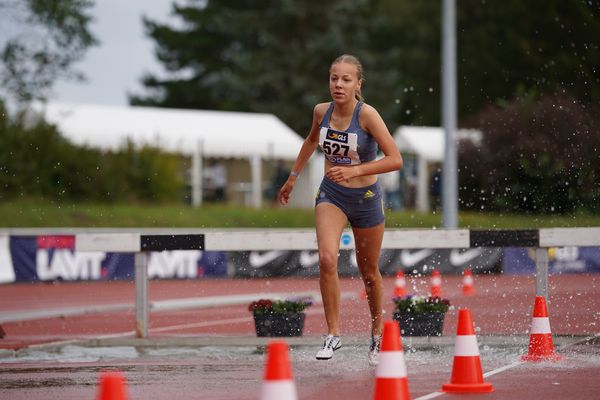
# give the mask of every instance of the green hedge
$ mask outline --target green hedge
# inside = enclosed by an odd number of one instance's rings
[[[10,119],[0,104],[1,117],[0,122],[0,201],[18,198],[45,198],[57,200],[67,200],[111,202],[134,201],[154,201],[163,202],[183,199],[184,189],[182,160],[180,156],[163,152],[157,148],[146,146],[137,148],[131,141],[126,141],[118,151],[103,151],[93,148],[75,145],[61,135],[55,127],[42,121],[30,122],[23,114]]]

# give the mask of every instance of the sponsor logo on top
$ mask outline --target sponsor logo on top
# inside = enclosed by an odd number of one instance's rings
[[[353,238],[352,240],[352,235],[351,235],[348,233],[344,232],[341,237],[340,239],[340,243],[342,247],[346,247],[352,244]]]
[[[333,140],[340,142],[347,143],[348,141],[348,135],[345,133],[337,132],[332,130],[328,130],[327,134],[327,138]]]

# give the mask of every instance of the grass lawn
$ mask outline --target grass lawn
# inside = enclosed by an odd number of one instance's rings
[[[27,200],[29,201],[7,201],[0,204],[0,227],[6,228],[21,227],[102,227],[211,228],[305,228],[314,226],[314,215],[312,209],[277,208],[266,208],[258,209],[208,204],[196,209],[182,204],[116,204],[60,203]],[[600,226],[600,215],[581,213],[570,215],[524,215],[492,213],[463,212],[459,213],[459,225],[463,228],[519,229],[546,227],[579,227]],[[386,216],[386,227],[391,228],[425,228],[442,227],[441,214],[425,214],[411,211],[393,212],[387,211]]]

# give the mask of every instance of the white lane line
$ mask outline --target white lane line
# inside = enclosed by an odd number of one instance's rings
[[[483,374],[483,377],[486,378],[505,371],[525,363],[524,361],[517,361],[513,363],[496,369]],[[585,338],[566,345],[562,347],[562,349],[590,340],[600,337],[600,333],[595,334]],[[432,393],[419,397],[413,400],[426,400],[436,398],[446,393],[442,392],[432,392]]]
[[[234,318],[218,320],[198,322],[199,323],[194,323],[175,325],[167,326],[159,328],[153,328],[149,329],[149,333],[165,332],[175,330],[183,330],[204,327],[216,326],[220,325],[240,323],[247,322],[251,322],[254,320],[249,317],[240,317],[238,318]]]
[[[149,302],[149,307],[150,311],[165,311],[189,309],[199,309],[223,306],[244,304],[256,300],[263,298],[271,298],[312,297],[316,302],[320,302],[321,298],[317,291],[292,292],[294,293],[285,292],[267,293],[263,292],[237,295],[209,296],[203,297],[173,299]],[[103,313],[129,311],[135,310],[134,304],[121,303],[121,304],[92,305],[86,306],[61,308],[42,310],[28,310],[5,312],[0,313],[0,323],[18,322],[56,317],[86,315],[96,313]],[[342,298],[347,298],[354,297],[353,292],[342,292]]]
[[[522,364],[525,362],[523,361],[517,361],[513,363],[496,369],[483,374],[483,377],[486,378],[488,377],[507,370]]]
[[[149,332],[164,332],[173,330],[186,329],[215,326],[229,324],[249,322],[253,322],[253,317],[238,317],[240,318],[235,318],[218,320],[206,321],[195,323],[175,325],[158,328],[149,329]],[[317,310],[309,310],[305,311],[305,314],[310,315],[322,313],[322,309]]]
[[[149,333],[164,332],[181,329],[189,329],[201,327],[217,326],[227,324],[249,322],[253,321],[253,317],[241,317],[237,318],[226,319],[206,321],[196,323],[175,325],[168,326],[157,328],[149,328]],[[31,344],[27,348],[34,348],[53,347],[80,343],[83,341],[108,339],[126,337],[135,335],[135,330],[128,331],[96,336],[89,338],[84,338],[61,340],[47,343]],[[215,307],[220,305],[220,299],[227,305],[232,305],[230,297],[236,297],[239,301],[239,296],[216,296],[212,298],[211,307]],[[351,299],[356,297],[355,292],[341,292],[341,299]],[[322,309],[318,310],[308,310],[304,312],[309,315],[322,313]],[[268,294],[262,293],[263,297],[274,297],[279,293],[272,293]],[[315,297],[315,303],[321,303],[321,296]],[[294,295],[298,297],[304,296],[306,292]],[[253,301],[262,297],[252,297]],[[205,304],[199,308],[208,308]],[[170,311],[175,308],[168,307]],[[183,308],[189,308],[184,306]],[[309,293],[314,294],[314,292]]]
[[[483,374],[483,378],[488,377],[507,370],[517,366],[524,363],[523,361],[518,361],[508,365],[504,366],[488,372]],[[447,393],[441,392],[433,392],[426,395],[419,397],[413,400],[426,400],[435,398]]]
[[[175,330],[182,330],[202,327],[206,327],[248,322],[249,323],[253,321],[253,317],[240,317],[234,318],[206,321],[186,324],[173,325],[157,328],[150,328],[148,333],[154,333],[165,332]],[[72,344],[77,344],[89,340],[100,340],[126,337],[136,335],[134,330],[117,333],[102,335],[91,338],[83,338],[67,340],[36,344],[29,345],[28,348],[37,348],[61,346]],[[317,310],[308,310],[304,312],[309,315],[323,313],[322,309]]]
[[[423,400],[432,399],[439,396],[445,394],[442,392],[432,392],[432,393],[419,397],[413,400]]]
[[[84,315],[93,313],[116,312],[134,310],[133,304],[107,304],[107,305],[72,307],[61,308],[42,310],[29,310],[6,312],[0,313],[0,323],[4,323],[19,322],[42,319],[55,317],[72,316]]]

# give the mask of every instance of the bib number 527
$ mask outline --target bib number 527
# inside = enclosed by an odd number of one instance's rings
[[[350,147],[347,145],[345,145],[333,142],[325,141],[323,143],[323,150],[327,155],[334,156],[332,155],[339,156],[348,156],[348,154]]]

